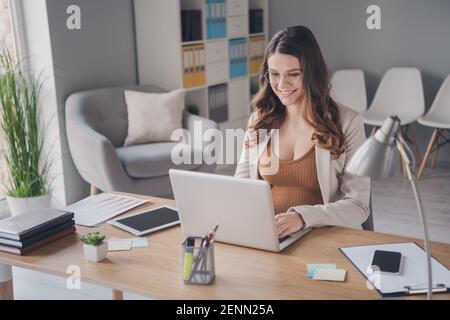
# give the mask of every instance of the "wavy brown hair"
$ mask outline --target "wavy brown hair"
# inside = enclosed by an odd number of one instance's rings
[[[331,86],[329,72],[318,44],[312,32],[305,26],[294,26],[277,32],[270,41],[266,49],[263,63],[259,72],[260,89],[251,103],[258,115],[257,119],[246,129],[256,129],[256,141],[260,140],[260,128],[269,131],[273,129],[279,129],[286,116],[285,107],[273,91],[269,83],[264,77],[268,69],[268,58],[275,53],[287,54],[298,58],[301,66],[303,86],[305,91],[304,97],[308,102],[303,111],[304,120],[314,129],[312,140],[322,148],[329,150],[334,160],[345,151],[345,138],[340,123],[338,106],[329,94]],[[246,141],[246,146],[249,147],[249,141]]]

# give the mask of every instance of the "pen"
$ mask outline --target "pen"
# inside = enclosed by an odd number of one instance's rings
[[[209,243],[213,241],[215,237],[217,231],[219,227],[219,223],[218,225],[217,223],[212,233],[210,233]]]
[[[184,255],[183,270],[183,280],[189,280],[191,277],[192,272],[193,256],[194,246],[195,242],[195,238],[189,237],[186,242],[186,250]]]

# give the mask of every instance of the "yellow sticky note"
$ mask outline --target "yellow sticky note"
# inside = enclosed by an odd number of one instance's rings
[[[317,268],[314,273],[313,280],[334,281],[344,281],[345,279],[346,274],[346,270],[340,269],[325,269]]]

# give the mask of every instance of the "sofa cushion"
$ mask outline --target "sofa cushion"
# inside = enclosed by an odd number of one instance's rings
[[[125,169],[130,176],[134,178],[149,178],[163,176],[168,174],[169,169],[192,170],[201,166],[203,164],[176,164],[172,161],[171,156],[172,149],[178,142],[159,142],[157,143],[143,144],[116,148],[117,155],[123,164]],[[190,147],[184,144],[183,151],[183,155],[190,155],[191,163],[194,163],[194,154],[197,154],[197,157],[201,156],[202,151],[200,150],[192,151]]]
[[[124,92],[128,115],[128,134],[124,142],[124,146],[134,145],[153,142],[173,141],[172,134],[174,130],[182,128],[182,117],[185,104],[185,89],[178,89],[167,93],[149,93],[127,90]]]

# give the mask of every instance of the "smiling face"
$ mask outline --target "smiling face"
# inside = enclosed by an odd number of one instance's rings
[[[267,63],[268,67],[267,78],[269,81],[272,89],[284,105],[287,106],[301,103],[305,93],[303,87],[301,67],[299,59],[296,57],[291,55],[278,53],[276,52],[268,58]]]

